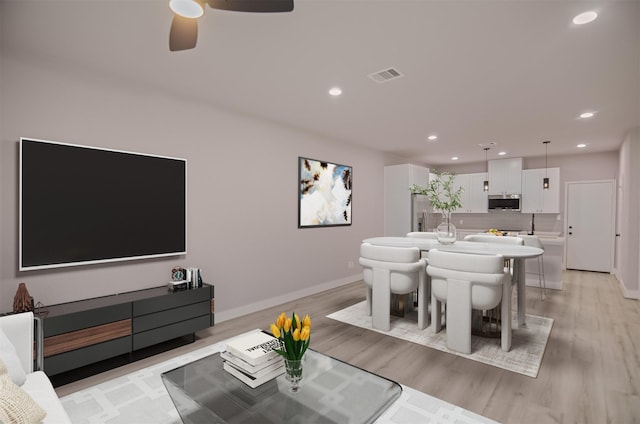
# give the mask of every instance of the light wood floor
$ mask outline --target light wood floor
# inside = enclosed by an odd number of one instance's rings
[[[365,293],[363,282],[355,283],[219,324],[198,334],[199,338],[195,343],[58,388],[57,392],[61,396],[162,361],[168,358],[255,328],[266,329],[281,311],[311,314],[312,319],[312,345],[314,349],[348,362],[492,419],[505,423],[640,423],[640,301],[623,299],[617,280],[607,274],[573,271],[564,271],[564,291],[547,290],[548,297],[542,302],[537,288],[527,288],[527,313],[554,318],[554,324],[538,376],[532,378],[328,319],[326,315],[363,300]]]

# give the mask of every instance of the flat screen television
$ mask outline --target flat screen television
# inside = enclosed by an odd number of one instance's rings
[[[34,270],[186,254],[186,195],[187,161],[182,159],[76,145],[35,139],[20,138],[19,234],[19,271]]]

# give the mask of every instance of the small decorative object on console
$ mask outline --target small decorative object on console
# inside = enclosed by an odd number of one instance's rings
[[[31,297],[26,287],[25,283],[20,283],[17,290],[14,298],[13,307],[13,312],[16,313],[26,312],[33,311],[34,307],[34,302],[33,297]]]
[[[174,281],[181,281],[185,280],[186,274],[185,269],[181,267],[177,266],[172,269],[171,274],[171,280]]]
[[[187,289],[189,287],[189,283],[186,279],[186,271],[183,267],[175,266],[171,271],[171,280],[168,284],[169,291],[175,291]]]
[[[293,313],[289,319],[283,311],[278,317],[275,323],[271,323],[270,327],[272,334],[279,339],[281,345],[280,349],[274,349],[277,353],[283,356],[287,375],[287,379],[292,383],[291,392],[297,392],[299,388],[298,384],[302,377],[303,366],[302,365],[302,360],[310,342],[311,320],[308,314],[301,321],[297,314]]]

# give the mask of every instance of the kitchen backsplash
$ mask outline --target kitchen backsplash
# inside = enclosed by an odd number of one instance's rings
[[[452,215],[452,223],[459,229],[484,231],[493,228],[511,231],[531,231],[532,214],[527,213],[507,212],[495,212],[482,214],[470,213],[454,213]],[[535,231],[552,232],[563,233],[563,221],[557,219],[558,214],[535,214]],[[440,213],[429,214],[428,221],[429,219],[428,228],[435,228],[442,220]]]

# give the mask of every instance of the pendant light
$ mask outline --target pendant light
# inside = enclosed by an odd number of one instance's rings
[[[488,192],[489,188],[488,173],[488,158],[487,154],[489,149],[491,149],[488,147],[484,147],[485,153],[485,160],[487,168],[487,171],[485,176],[485,180],[483,184],[483,191]]]
[[[543,179],[543,189],[548,191],[549,187],[549,179],[547,175],[547,169],[548,171],[547,162],[547,153],[548,145],[551,141],[542,141],[545,146],[545,176]]]

